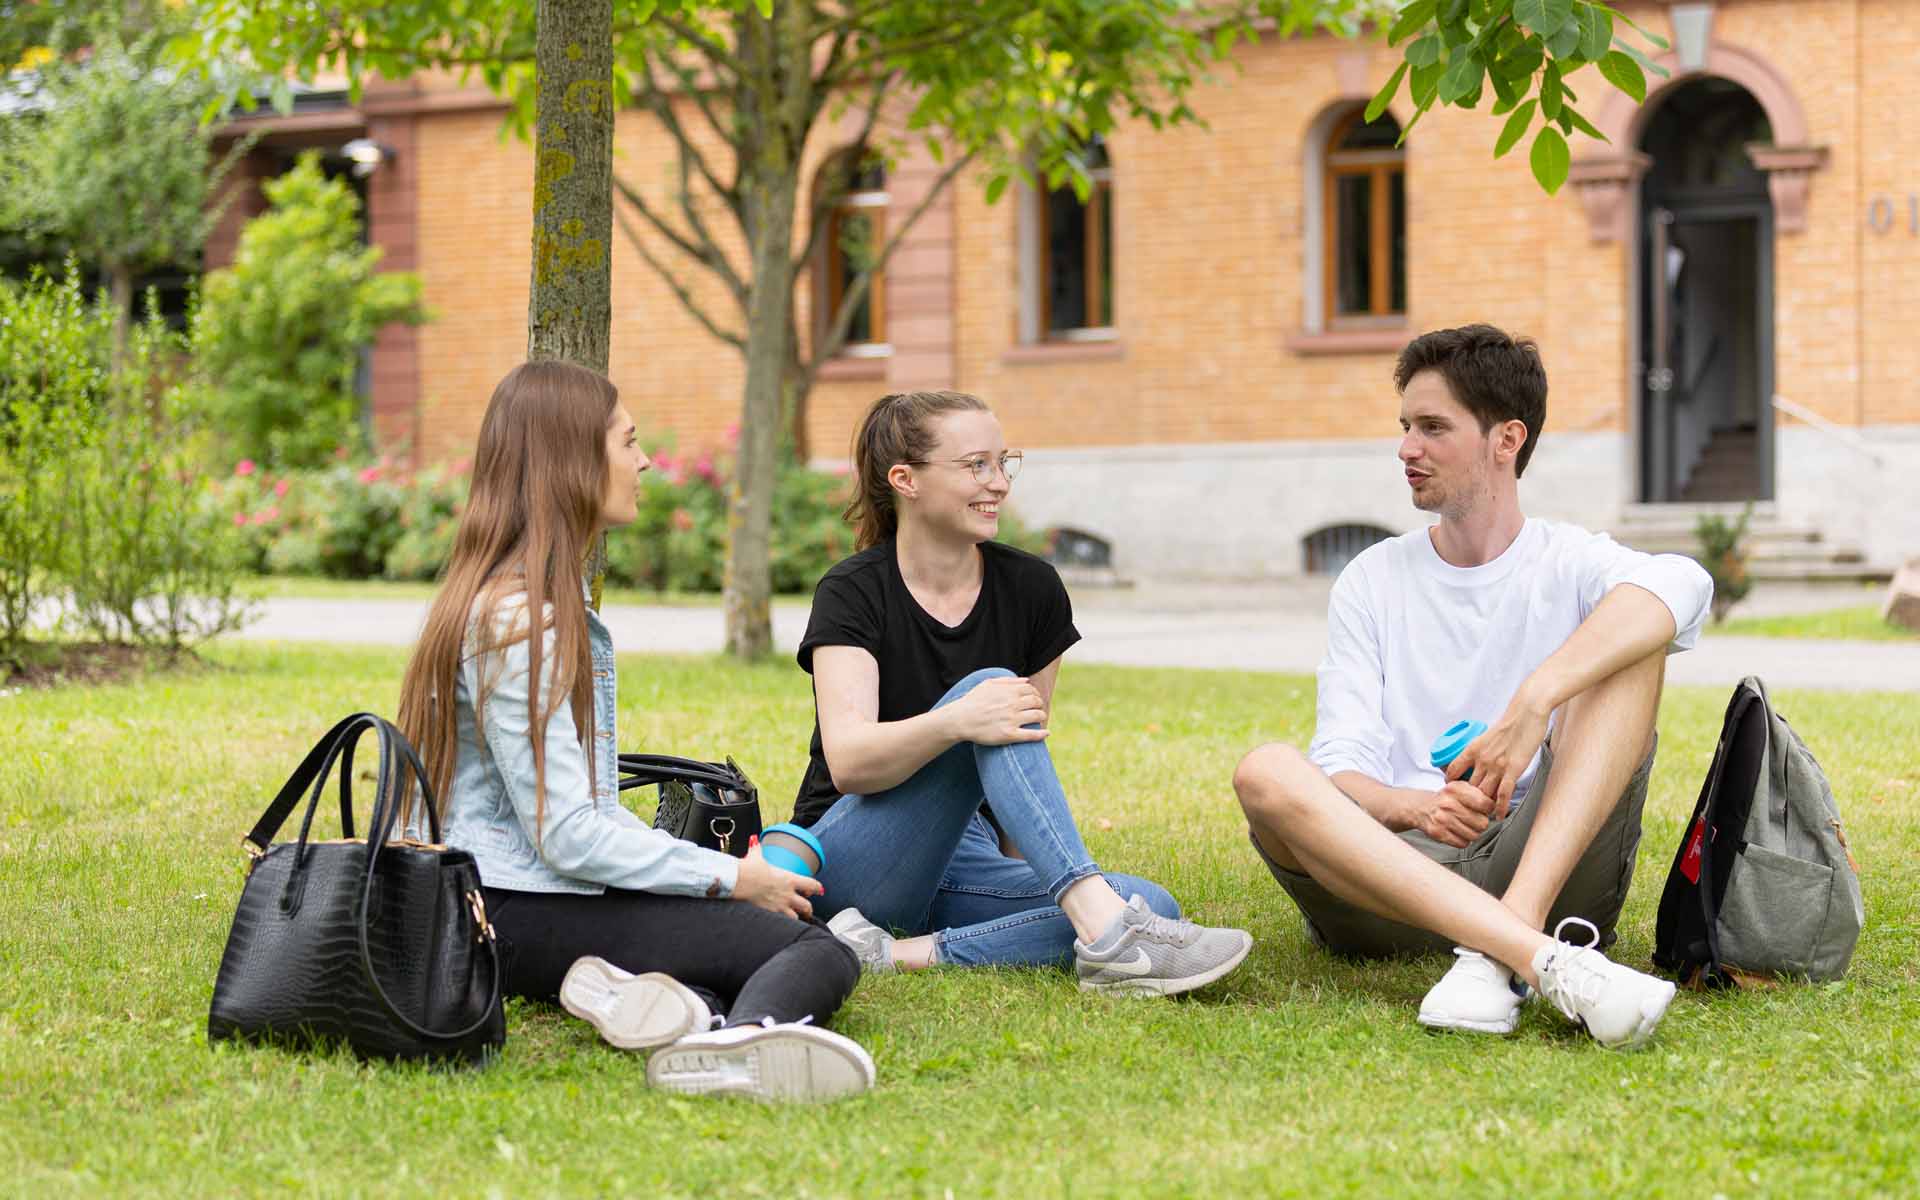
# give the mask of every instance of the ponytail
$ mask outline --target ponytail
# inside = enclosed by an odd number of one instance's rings
[[[934,441],[932,417],[955,411],[987,411],[987,405],[975,395],[952,391],[927,391],[889,394],[878,399],[867,412],[855,434],[851,453],[856,489],[842,516],[855,527],[856,550],[864,550],[895,536],[898,529],[897,498],[887,476],[892,466],[920,459],[931,451]]]

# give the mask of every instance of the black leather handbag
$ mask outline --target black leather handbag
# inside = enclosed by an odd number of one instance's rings
[[[311,750],[244,840],[250,866],[214,986],[208,1025],[208,1040],[237,1039],[300,1045],[343,1041],[362,1057],[482,1062],[505,1042],[499,954],[486,916],[477,866],[469,853],[441,845],[439,820],[422,762],[398,729],[372,713],[359,713],[341,720]],[[354,746],[370,730],[380,744],[376,792],[366,840],[355,840],[352,793]],[[394,837],[405,780],[410,778],[429,817],[430,843]],[[322,792],[337,762],[342,839],[323,841],[309,837]],[[305,815],[296,842],[270,843],[310,786]]]
[[[730,757],[720,764],[665,755],[619,754],[620,791],[656,783],[660,788],[653,826],[683,840],[741,858],[747,853],[749,840],[763,831],[757,790]]]

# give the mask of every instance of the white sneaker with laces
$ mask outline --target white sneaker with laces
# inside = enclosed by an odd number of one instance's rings
[[[1539,979],[1539,991],[1570,1020],[1587,1030],[1601,1045],[1616,1049],[1632,1049],[1647,1041],[1662,1018],[1676,992],[1675,984],[1634,970],[1609,960],[1594,947],[1600,938],[1596,926],[1576,916],[1562,920],[1556,928],[1553,942],[1536,952],[1532,965]],[[1561,933],[1571,924],[1583,925],[1594,939],[1587,946],[1576,946],[1563,940]]]
[[[692,1032],[706,1030],[712,1022],[708,1007],[696,994],[666,974],[654,973],[634,975],[595,956],[577,958],[562,981],[558,997],[567,1011],[591,1023],[608,1043],[622,1049],[641,1049],[670,1043]]]
[[[1456,946],[1454,964],[1428,992],[1420,1005],[1418,1020],[1424,1027],[1496,1034],[1510,1034],[1516,1026],[1523,996],[1514,989],[1514,975],[1504,966],[1476,951]]]
[[[679,1093],[744,1095],[760,1101],[827,1101],[867,1091],[875,1084],[876,1074],[872,1057],[853,1040],[803,1021],[777,1024],[769,1019],[761,1025],[745,1025],[692,1034],[653,1054],[646,1071],[650,1085]]]

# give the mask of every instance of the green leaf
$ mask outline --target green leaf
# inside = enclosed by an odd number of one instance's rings
[[[1549,37],[1560,30],[1572,17],[1573,0],[1515,0],[1513,12],[1514,18],[1520,25],[1543,37]]]
[[[1440,60],[1443,47],[1442,41],[1438,36],[1429,34],[1413,42],[1407,49],[1405,59],[1407,63],[1414,67],[1428,66]]]
[[[1402,62],[1395,70],[1387,82],[1370,101],[1365,109],[1364,118],[1367,123],[1371,123],[1379,118],[1391,102],[1408,70],[1408,63]]]
[[[1665,52],[1671,46],[1665,39],[1641,26],[1626,14],[1611,5],[1597,2],[1596,6],[1615,19],[1623,21],[1659,50]]]
[[[1436,14],[1439,0],[1414,0],[1401,11],[1388,33],[1389,45],[1396,45],[1403,39],[1426,25]]]
[[[1478,54],[1471,51],[1464,51],[1457,54],[1449,64],[1439,84],[1438,95],[1442,103],[1452,104],[1479,88],[1484,70],[1484,66]]]
[[[1522,137],[1530,126],[1537,107],[1537,101],[1529,98],[1516,109],[1506,123],[1496,143],[1495,158],[1504,157]]]
[[[1516,81],[1529,77],[1540,68],[1545,59],[1544,45],[1539,37],[1530,37],[1502,61],[1501,69],[1508,78]]]
[[[1582,32],[1580,24],[1575,20],[1569,20],[1553,34],[1546,37],[1546,44],[1549,52],[1557,59],[1565,59],[1577,54],[1582,43]]]
[[[1589,137],[1602,142],[1610,142],[1606,135],[1593,125],[1570,105],[1563,105],[1561,116],[1574,127]]]
[[[759,12],[762,18],[770,20],[772,16],[773,0],[755,0],[755,5]]]
[[[1521,92],[1500,73],[1490,67],[1488,73],[1488,79],[1496,95],[1498,102],[1492,110],[1493,115],[1500,115],[1513,109],[1521,97]]]
[[[1558,129],[1548,126],[1543,128],[1535,138],[1530,156],[1530,164],[1535,178],[1549,195],[1556,194],[1567,178],[1570,166],[1570,152],[1564,136]]]
[[[1601,74],[1618,89],[1628,95],[1637,103],[1644,103],[1646,96],[1647,86],[1645,77],[1639,64],[1629,55],[1616,51],[1610,51],[1598,63]]]
[[[284,116],[292,113],[293,99],[289,80],[283,75],[275,78],[271,91],[271,103],[276,112]]]
[[[1579,56],[1591,62],[1598,62],[1608,50],[1612,43],[1614,27],[1612,17],[1598,6],[1588,5],[1579,11],[1582,34]]]
[[[1430,106],[1436,98],[1438,86],[1446,65],[1440,63],[1436,63],[1429,66],[1415,69],[1410,74],[1409,91],[1417,107],[1424,109]]]
[[[1557,66],[1549,64],[1543,74],[1540,91],[1540,103],[1542,114],[1549,119],[1557,119],[1564,100],[1562,80]]]
[[[996,203],[1010,182],[1010,177],[1005,174],[1000,174],[990,178],[985,191],[985,199],[988,205],[992,205]]]

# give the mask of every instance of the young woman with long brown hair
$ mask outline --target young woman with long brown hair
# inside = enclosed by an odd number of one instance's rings
[[[798,658],[813,676],[817,723],[795,815],[824,845],[826,895],[816,906],[871,970],[953,965],[1074,965],[1083,989],[1171,995],[1203,985],[1236,967],[1252,944],[1246,932],[1190,924],[1165,889],[1140,878],[1100,872],[1082,843],[1047,749],[1047,723],[1063,652],[1079,639],[1065,588],[1050,563],[992,540],[1021,455],[1007,449],[997,420],[979,398],[951,391],[888,395],[871,406],[854,440],[856,496],[846,514],[856,523],[859,552],[830,569],[820,582]],[[1002,833],[1020,856],[1004,852]]]
[[[623,1049],[660,1047],[648,1062],[648,1078],[658,1086],[689,1092],[742,1092],[763,1098],[826,1099],[871,1087],[873,1061],[856,1043],[810,1023],[831,1017],[858,980],[858,963],[825,929],[806,920],[821,884],[769,865],[757,849],[738,860],[653,831],[617,801],[615,666],[610,634],[586,602],[582,568],[597,533],[635,520],[638,476],[649,464],[613,385],[596,372],[560,362],[530,362],[511,370],[494,391],[480,430],[471,489],[445,576],[403,680],[399,725],[423,756],[448,841],[474,854],[502,954],[507,994],[560,1001]]]

